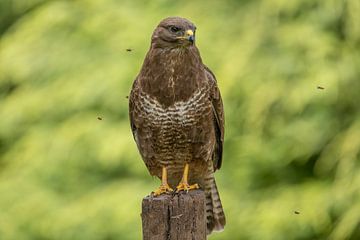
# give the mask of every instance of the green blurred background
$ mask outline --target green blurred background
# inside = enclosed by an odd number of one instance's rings
[[[223,166],[216,176],[227,219],[227,225],[223,233],[213,234],[209,239],[302,240],[326,239],[337,240],[360,240],[360,0],[281,0],[203,1],[89,0],[64,1],[25,0],[0,0],[0,240],[90,240],[141,239],[141,199],[159,185],[159,181],[149,175],[138,153],[129,128],[127,95],[149,47],[150,37],[154,28],[160,20],[168,16],[177,15],[191,19],[197,26],[197,43],[204,62],[215,72],[223,96],[226,114],[226,133]]]

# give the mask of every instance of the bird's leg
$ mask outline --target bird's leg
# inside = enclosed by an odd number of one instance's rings
[[[193,189],[197,189],[199,188],[198,184],[189,185],[188,181],[189,169],[189,165],[187,162],[185,165],[182,179],[176,188],[176,192],[185,191],[189,192],[188,191]]]
[[[171,192],[174,190],[168,185],[167,176],[167,171],[166,167],[162,167],[162,182],[160,186],[153,192],[151,193],[155,196],[162,195],[160,194]]]

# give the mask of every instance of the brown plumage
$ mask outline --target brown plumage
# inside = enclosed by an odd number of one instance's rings
[[[214,172],[221,167],[224,136],[224,117],[222,101],[214,74],[203,64],[198,50],[194,43],[196,26],[188,20],[178,17],[169,17],[160,22],[152,36],[150,49],[147,54],[140,72],[134,81],[129,100],[129,105],[131,128],[140,153],[151,175],[162,178],[163,169],[167,170],[168,182],[172,189],[182,180],[184,165],[189,163],[189,183],[198,183],[205,191],[208,233],[209,234],[214,230],[223,230],[225,223],[225,218],[214,178]],[[160,193],[165,192],[171,188],[168,188]]]

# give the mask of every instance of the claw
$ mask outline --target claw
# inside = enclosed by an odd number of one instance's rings
[[[158,187],[160,188],[158,188],[154,191],[152,193],[153,196],[158,196],[162,194],[169,193],[173,192],[173,189],[167,184],[162,184]]]
[[[197,184],[189,185],[188,183],[180,182],[178,186],[176,188],[176,192],[179,193],[180,191],[184,191],[188,192],[190,190],[199,189],[199,185]]]
[[[199,189],[199,185],[197,184],[189,185],[188,182],[189,164],[186,163],[185,165],[182,179],[176,188],[176,193],[179,193],[180,191],[184,191],[188,192],[189,190],[198,189]]]
[[[152,193],[153,196],[158,196],[165,193],[169,193],[173,192],[173,189],[168,185],[167,178],[167,171],[166,167],[163,167],[162,170],[162,182],[160,186],[154,191]]]

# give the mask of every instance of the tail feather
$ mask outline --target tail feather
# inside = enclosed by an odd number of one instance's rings
[[[214,231],[221,231],[223,230],[226,223],[225,217],[220,198],[213,173],[211,173],[205,180],[205,185],[206,205],[206,209],[207,229],[207,233],[208,235],[212,233]]]

